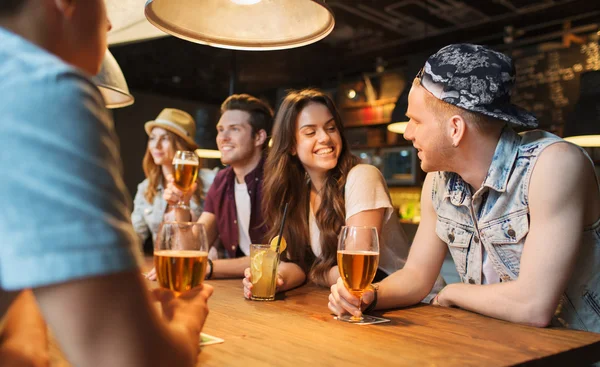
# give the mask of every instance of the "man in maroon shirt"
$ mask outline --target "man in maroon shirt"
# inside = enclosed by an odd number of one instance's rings
[[[265,231],[261,208],[264,152],[268,145],[268,136],[273,122],[273,112],[265,102],[246,94],[231,95],[221,105],[221,117],[217,125],[218,134],[216,139],[218,147],[222,155],[221,162],[229,166],[218,173],[205,198],[204,211],[197,221],[205,224],[209,243],[213,244],[218,236],[225,252],[226,259],[210,261],[207,271],[207,278],[220,278],[243,277],[244,271],[249,265],[249,244],[254,243],[263,243]],[[164,193],[164,197],[169,203],[175,204],[183,193],[170,183]]]

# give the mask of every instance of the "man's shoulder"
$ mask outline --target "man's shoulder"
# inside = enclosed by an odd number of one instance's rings
[[[593,164],[591,160],[581,148],[573,144],[563,140],[559,140],[543,149],[539,154],[539,158],[537,163],[533,169],[535,173],[538,167],[543,165],[549,168],[548,172],[555,176],[565,176],[563,173],[568,170],[574,170],[579,171],[585,169],[593,169]],[[571,177],[567,174],[565,178],[570,179]]]
[[[230,177],[232,170],[233,170],[231,166],[229,166],[225,168],[220,170],[216,175],[214,179],[213,184],[218,186],[223,184],[227,182],[227,181]]]
[[[82,96],[89,96],[98,102],[102,103],[102,98],[98,90],[82,71],[66,63],[56,56],[32,44],[20,37],[5,30],[0,29],[0,57],[3,61],[0,65],[0,91],[3,95],[12,96],[12,98],[3,98],[3,103],[12,103],[6,107],[15,107],[27,102],[27,106],[35,106],[34,111],[39,111],[51,105],[80,101]],[[68,106],[60,106],[59,108],[68,108]]]
[[[530,153],[535,150],[545,149],[544,148],[557,142],[564,141],[561,138],[549,132],[541,130],[531,130],[524,132],[520,133],[521,140],[519,148],[521,154],[526,154]]]
[[[232,170],[231,166],[225,168],[220,170],[216,175],[206,195],[206,199],[205,199],[207,203],[214,200],[219,200],[219,198],[225,190],[228,180],[231,178]]]

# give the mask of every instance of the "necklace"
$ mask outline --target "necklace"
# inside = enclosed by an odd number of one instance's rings
[[[319,189],[317,190],[315,186],[313,184],[312,186],[314,189],[314,193],[315,191],[316,195],[321,196],[321,193],[325,187],[325,185],[324,185]]]

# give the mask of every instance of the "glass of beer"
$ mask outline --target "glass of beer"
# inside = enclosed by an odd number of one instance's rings
[[[277,272],[279,261],[279,253],[268,244],[250,244],[251,275],[251,279],[253,286],[251,299],[261,301],[272,301],[275,299]]]
[[[184,193],[188,191],[192,184],[196,181],[199,169],[199,159],[195,152],[189,151],[181,151],[177,150],[172,161],[173,169],[174,185]],[[188,210],[191,208],[181,200],[180,200],[175,207]]]
[[[341,231],[338,242],[337,261],[340,275],[347,290],[360,299],[360,304],[362,304],[362,296],[364,291],[371,283],[375,276],[378,267],[379,255],[379,243],[377,229],[374,227],[366,227],[344,226]],[[369,316],[341,315],[338,319],[344,321],[356,323],[370,322]]]
[[[158,282],[161,287],[173,290],[177,293],[184,292],[203,283],[207,267],[208,247],[208,242],[204,224],[195,222],[162,222],[154,245],[154,261]]]

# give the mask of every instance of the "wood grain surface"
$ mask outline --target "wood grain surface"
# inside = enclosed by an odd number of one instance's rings
[[[327,307],[328,289],[307,285],[280,295],[272,302],[249,301],[243,298],[241,280],[216,280],[207,282],[216,289],[209,303],[210,313],[203,332],[225,339],[225,343],[203,347],[199,356],[198,366],[410,366],[445,366],[576,365],[588,364],[600,360],[600,334],[557,328],[534,328],[493,319],[463,310],[422,305],[375,314],[391,319],[390,323],[374,325],[355,325],[334,320]],[[53,341],[50,346],[53,367],[68,367]],[[148,282],[148,287],[156,287],[156,282]]]

